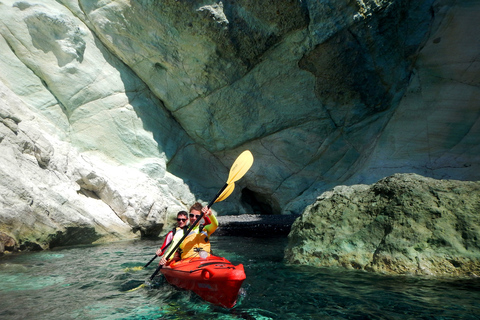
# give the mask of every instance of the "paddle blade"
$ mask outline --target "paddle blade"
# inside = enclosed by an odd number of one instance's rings
[[[145,268],[141,266],[138,266],[134,267],[128,267],[124,269],[125,272],[140,271],[144,269]]]
[[[144,284],[142,284],[139,286],[135,288],[131,289],[125,292],[132,292],[145,287],[147,286],[143,283]]]
[[[215,203],[218,202],[225,200],[233,191],[235,186],[236,185],[232,182],[233,183],[229,184],[215,201]]]
[[[248,170],[249,170],[253,163],[254,159],[252,153],[248,150],[246,150],[240,154],[235,161],[230,170],[229,176],[227,181],[227,185],[238,180],[243,177]]]

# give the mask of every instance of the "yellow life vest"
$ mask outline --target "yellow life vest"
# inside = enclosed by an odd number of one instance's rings
[[[196,226],[188,235],[184,240],[180,246],[181,252],[181,259],[196,257],[200,255],[200,251],[205,251],[209,256],[211,252],[209,237],[207,230],[204,229],[198,226]]]

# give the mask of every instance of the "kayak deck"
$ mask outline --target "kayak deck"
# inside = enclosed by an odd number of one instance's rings
[[[235,266],[225,258],[212,255],[206,258],[195,257],[169,263],[160,270],[168,282],[173,285],[183,289],[193,291],[203,299],[211,303],[227,308],[232,308],[236,303],[241,285],[246,278],[245,272],[242,264]]]

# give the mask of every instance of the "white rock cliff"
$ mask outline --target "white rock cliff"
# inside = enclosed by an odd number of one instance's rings
[[[256,162],[227,201],[216,206],[220,211],[242,213],[258,208],[269,213],[299,213],[322,192],[338,184],[371,183],[395,172],[415,172],[429,177],[474,180],[480,179],[479,62],[480,37],[475,28],[480,7],[479,1],[428,0],[414,1],[387,0],[381,1],[242,1],[78,1],[68,0],[0,1],[0,163],[0,231],[20,244],[33,243],[47,248],[51,242],[64,243],[75,230],[88,230],[79,242],[91,242],[113,236],[119,238],[157,234],[168,216],[189,206],[195,199],[207,202],[224,182],[233,159],[244,149],[251,149]]]

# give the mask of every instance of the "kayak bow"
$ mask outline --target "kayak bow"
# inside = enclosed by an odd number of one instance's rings
[[[231,308],[236,304],[239,291],[242,284],[246,277],[242,263],[235,266],[225,258],[212,255],[206,258],[195,257],[169,263],[162,268],[161,272],[169,283],[180,288],[194,292],[206,301],[227,308]]]

